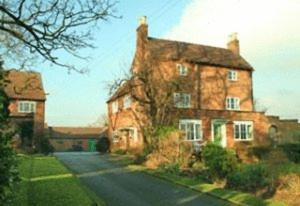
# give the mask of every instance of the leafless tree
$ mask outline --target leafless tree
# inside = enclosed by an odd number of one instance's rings
[[[108,119],[107,114],[104,113],[102,114],[98,117],[96,121],[90,124],[88,124],[88,127],[107,127],[108,125]]]
[[[162,74],[169,68],[163,68],[163,65],[158,65],[160,61],[155,58],[148,57],[147,61],[140,61],[143,62],[138,71],[134,72],[133,70],[128,74],[123,77],[117,78],[114,82],[109,85],[110,95],[117,93],[129,94],[134,104],[138,105],[132,110],[132,114],[136,122],[140,124],[140,128],[143,133],[144,139],[144,143],[149,144],[147,143],[153,142],[153,136],[157,130],[162,126],[172,125],[178,113],[178,109],[174,109],[174,92],[180,91],[180,84],[182,81],[177,74],[173,72],[169,75]]]
[[[99,21],[105,21],[116,16],[115,6],[117,2],[113,0],[0,0],[0,41],[1,39],[0,55],[7,60],[9,59],[18,60],[23,64],[38,57],[41,59],[71,70],[82,71],[74,65],[58,58],[62,51],[80,58],[87,58],[78,54],[79,49],[94,47],[91,41],[92,39],[92,32]]]

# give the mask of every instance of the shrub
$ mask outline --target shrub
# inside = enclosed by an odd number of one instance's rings
[[[124,155],[128,152],[126,150],[122,149],[118,149],[113,152],[116,154],[120,155]]]
[[[202,154],[202,157],[204,161],[205,165],[208,169],[210,173],[212,178],[216,180],[217,179],[222,179],[226,178],[227,175],[231,173],[236,169],[237,165],[237,159],[236,154],[232,151],[227,150],[223,148],[220,146],[210,143],[204,147]]]
[[[269,174],[267,169],[264,165],[260,164],[251,164],[249,165],[242,165],[237,169],[231,173],[227,176],[227,187],[230,188],[246,192],[254,192],[267,188],[270,184]]]
[[[16,156],[11,144],[11,140],[15,132],[11,126],[9,122],[9,112],[8,108],[9,102],[7,96],[4,91],[4,72],[2,67],[0,65],[0,205],[4,205],[8,202],[12,196],[12,192],[13,186],[19,179],[18,177],[17,164]]]
[[[52,154],[54,151],[54,147],[50,144],[49,139],[44,137],[44,138],[41,139],[40,146],[41,153],[46,154],[44,155]]]
[[[110,142],[108,138],[106,137],[101,137],[97,143],[96,146],[97,151],[101,153],[105,153],[109,151],[110,146]]]
[[[148,146],[145,146],[142,153],[138,153],[135,157],[134,163],[137,164],[143,164],[146,160],[148,155],[152,152],[152,148]]]
[[[262,159],[268,156],[272,149],[270,146],[255,146],[257,147],[252,147],[250,151],[250,153],[256,157],[261,160]]]
[[[72,145],[72,147],[71,151],[75,151],[78,152],[83,151],[83,147],[81,145],[77,144],[78,145]]]
[[[159,166],[159,169],[167,173],[174,174],[179,174],[180,172],[180,165],[177,163],[165,163],[167,164],[163,164]]]
[[[283,150],[287,156],[287,158],[291,161],[296,163],[300,163],[300,143],[291,143],[287,144],[284,144],[280,146]]]
[[[158,138],[157,144],[156,146],[151,148],[151,154],[148,155],[145,164],[148,168],[150,168],[154,169],[163,164],[175,163],[179,164],[181,168],[187,167],[189,162],[190,156],[191,156],[192,146],[190,142],[184,141],[183,142],[183,137],[182,132],[176,131],[169,131],[168,129],[164,130],[161,129],[162,132],[159,134],[163,134],[166,136],[161,136]]]

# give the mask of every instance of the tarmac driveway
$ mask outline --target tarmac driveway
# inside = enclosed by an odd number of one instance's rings
[[[68,153],[56,153],[55,155],[77,175],[83,183],[97,194],[101,198],[105,201],[108,206],[117,206],[121,205],[132,206],[150,206],[154,205],[173,206],[173,205],[218,206],[231,205],[229,203],[213,197],[203,194],[194,191],[146,174],[141,172],[133,172],[129,170],[124,166],[117,164],[117,158],[109,155],[100,155],[97,153],[92,153],[70,152]]]

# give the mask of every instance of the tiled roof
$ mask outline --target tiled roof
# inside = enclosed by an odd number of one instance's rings
[[[148,41],[146,45],[146,48],[149,52],[152,58],[156,60],[161,60],[159,59],[168,60],[176,60],[180,59],[184,61],[192,62],[207,65],[217,66],[221,67],[241,69],[248,70],[253,70],[253,67],[241,56],[232,52],[231,50],[223,48],[209,46],[197,44],[176,41],[170,40],[166,40],[148,37]],[[127,81],[111,96],[107,102],[112,101],[128,93],[129,86]]]
[[[147,47],[149,50],[151,55],[154,55],[154,58],[163,58],[175,60],[180,59],[191,62],[207,65],[212,65],[231,68],[244,69],[249,70],[253,70],[252,66],[242,57],[240,55],[234,54],[231,50],[223,48],[209,46],[197,44],[176,41],[170,40],[166,40],[149,37],[148,40]]]
[[[15,99],[34,100],[45,100],[46,96],[44,91],[41,77],[40,73],[29,71],[28,71],[9,70],[8,73],[7,77],[8,83],[5,88],[5,91],[7,95],[11,98]]]

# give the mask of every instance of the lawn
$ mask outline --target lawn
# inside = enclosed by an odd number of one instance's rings
[[[12,206],[30,206],[34,205],[43,206],[62,206],[66,205],[79,206],[83,206],[94,205],[95,203],[102,204],[104,203],[86,188],[82,186],[78,179],[70,173],[68,169],[58,161],[55,157],[35,156],[19,156],[19,170],[22,181],[16,186],[14,198]]]

